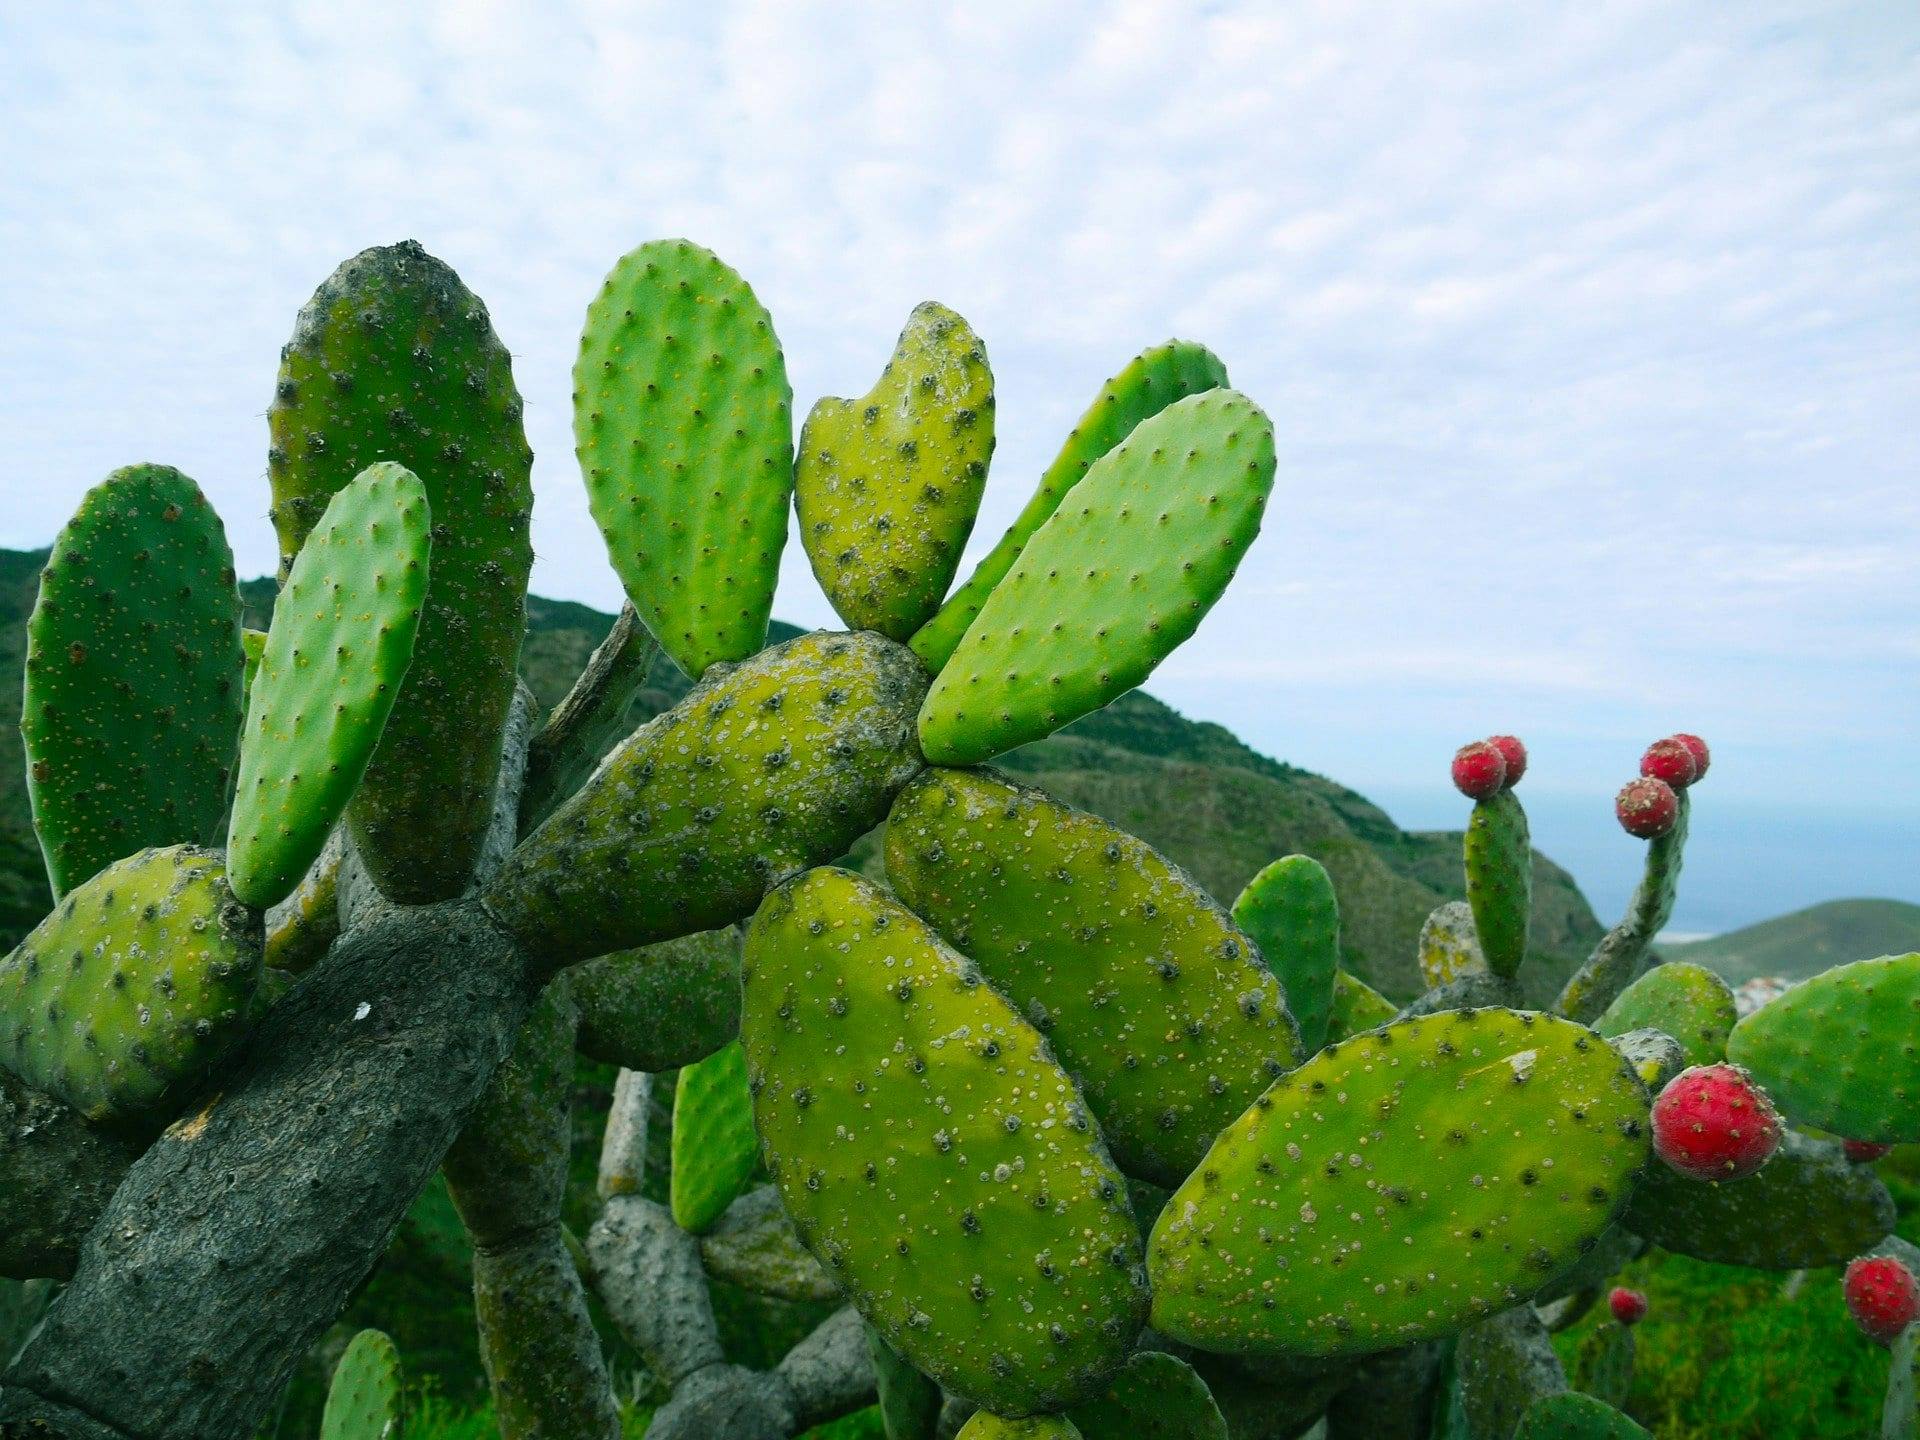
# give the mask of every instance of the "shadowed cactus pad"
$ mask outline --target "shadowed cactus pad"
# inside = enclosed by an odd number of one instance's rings
[[[921,714],[921,743],[930,762],[969,765],[1045,736],[1140,684],[1192,632],[1226,587],[1259,529],[1275,467],[1273,429],[1265,414],[1237,391],[1217,390],[1178,401],[1140,424],[1127,439],[1096,462],[1065,504],[1040,527],[984,605],[937,678]]]
[[[695,1234],[707,1232],[749,1184],[758,1158],[744,1052],[736,1041],[697,1063],[679,1070],[673,1109],[672,1133],[671,1206],[676,1224]]]
[[[1335,975],[1326,1040],[1329,1045],[1390,1023],[1398,1013],[1398,1007],[1349,972],[1342,970]]]
[[[763,1156],[802,1239],[842,1284],[868,1323],[909,1362],[961,1397],[1018,1416],[1084,1400],[1124,1360],[1143,1321],[1147,1300],[1141,1248],[1125,1189],[1066,1073],[1055,1064],[1039,1034],[924,922],[857,875],[825,868],[788,882],[771,893],[750,928],[745,953],[743,1031]]]
[[[1442,986],[1469,976],[1488,973],[1489,968],[1478,941],[1471,906],[1465,901],[1449,901],[1435,908],[1423,923],[1418,942],[1418,959],[1422,977],[1430,988]]]
[[[994,385],[984,346],[963,318],[930,301],[915,308],[880,379],[865,395],[855,399],[823,398],[815,404],[803,428],[795,468],[795,498],[801,539],[816,578],[849,628],[875,630],[903,643],[936,611],[952,579],[977,512],[994,446]]]
[[[1249,881],[1233,905],[1233,920],[1254,942],[1280,982],[1285,1001],[1298,1026],[1303,1047],[1309,1052],[1319,1049],[1325,1040],[1340,952],[1338,903],[1330,876],[1318,861],[1301,854],[1276,859]]]
[[[1620,1056],[1583,1027],[1530,1011],[1453,1011],[1402,1021],[1328,1049],[1277,1084],[1229,1128],[1162,1212],[1149,1243],[1156,1329],[1203,1349],[1329,1355],[1363,1353],[1437,1337],[1520,1302],[1561,1270],[1611,1224],[1648,1156],[1647,1094]]]
[[[428,585],[431,522],[425,488],[416,475],[385,461],[370,467],[336,495],[295,559],[282,588],[250,698],[228,841],[229,880],[241,900],[263,910],[290,895],[318,855],[366,769],[409,667]]]
[[[1169,1185],[1184,1178],[1220,1130],[1298,1058],[1296,1034],[1278,984],[1222,908],[1192,880],[1141,841],[1036,789],[977,772],[936,770],[903,790],[886,827],[886,869],[897,895],[985,973],[1041,1032],[1081,1087],[1119,1164],[1131,1173]]]
[[[1725,1058],[1728,1037],[1738,1017],[1734,998],[1726,982],[1713,972],[1696,965],[1678,962],[1658,965],[1625,989],[1593,1026],[1598,1033],[1612,1039],[1638,1029],[1652,1028],[1670,1036],[1681,1044],[1687,1066],[1712,1064]]]
[[[400,1358],[392,1340],[382,1332],[370,1329],[359,1332],[347,1347],[333,1375],[321,1423],[320,1440],[398,1440],[404,1421],[404,1396]]]
[[[1527,1411],[1515,1433],[1514,1440],[1652,1440],[1650,1433],[1629,1417],[1597,1398],[1577,1391],[1541,1398]]]
[[[115,861],[149,846],[217,842],[242,713],[243,657],[233,562],[221,522],[192,480],[167,466],[141,465],[116,471],[89,492],[52,547],[28,627],[21,728],[26,750],[28,794],[56,899]]]
[[[619,260],[589,308],[574,371],[574,435],[591,509],[606,541],[611,561],[642,621],[682,670],[697,679],[715,662],[744,660],[765,643],[793,481],[791,395],[783,355],[769,315],[743,279],[712,253],[682,239],[646,243]]]
[[[1512,977],[1526,956],[1531,914],[1532,860],[1528,822],[1523,808],[1512,790],[1502,790],[1475,803],[1465,836],[1464,851],[1468,899],[1474,921],[1475,935],[1488,968],[1496,975]]]
[[[95,1121],[142,1115],[163,1109],[206,1072],[236,1036],[247,1015],[261,967],[260,917],[233,899],[218,852],[179,846],[145,851],[116,863],[74,891],[0,965],[0,1064]]]
[[[658,1073],[694,1063],[714,1053],[737,1035],[740,1003],[739,984],[740,936],[736,928],[728,927],[600,956],[572,968],[569,978],[579,1017],[578,1049],[590,1059],[643,1073]]]
[[[1072,1408],[1068,1416],[1085,1437],[1113,1437],[1117,1440],[1228,1440],[1228,1428],[1205,1382],[1187,1363],[1171,1355],[1155,1351],[1137,1352],[1094,1399]]]

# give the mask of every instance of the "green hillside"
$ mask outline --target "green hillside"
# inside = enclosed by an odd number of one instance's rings
[[[1884,955],[1902,954],[1920,950],[1920,905],[1890,899],[1848,899],[1825,902],[1704,940],[1662,944],[1667,958],[1705,965],[1735,984],[1757,976],[1776,976],[1792,980],[1804,979],[1832,966]]]

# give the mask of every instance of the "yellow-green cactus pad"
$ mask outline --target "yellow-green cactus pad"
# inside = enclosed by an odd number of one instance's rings
[[[1526,955],[1531,915],[1532,859],[1527,816],[1512,790],[1504,790],[1475,802],[1465,838],[1464,852],[1468,899],[1475,923],[1475,935],[1488,967],[1496,976],[1513,977]]]
[[[1233,904],[1232,919],[1258,946],[1261,954],[1280,981],[1287,1005],[1299,1029],[1302,1046],[1311,1053],[1325,1042],[1340,951],[1338,903],[1331,878],[1319,861],[1305,855],[1291,855],[1273,861],[1249,881]]]
[[[404,1389],[400,1358],[392,1340],[383,1332],[369,1329],[360,1331],[348,1345],[334,1373],[322,1417],[320,1440],[399,1440],[404,1422]]]
[[[1049,1411],[1090,1398],[1127,1356],[1144,1318],[1147,1299],[1140,1241],[1125,1188],[1067,1074],[1053,1061],[1040,1034],[928,925],[873,885],[845,871],[820,868],[770,893],[751,925],[745,950],[743,1035],[764,1159],[801,1237],[872,1325],[905,1359],[964,1399],[1014,1417]]]
[[[1398,1007],[1349,972],[1342,970],[1335,975],[1326,1042],[1331,1045],[1392,1022],[1398,1012]]]
[[[1193,630],[1225,589],[1258,530],[1275,473],[1271,422],[1249,399],[1231,390],[1214,390],[1176,402],[1138,425],[1126,439],[1096,462],[1062,506],[1039,528],[980,611],[930,690],[920,718],[921,745],[931,763],[969,765],[1047,735],[1138,686]]]
[[[118,470],[88,493],[52,547],[28,627],[21,728],[26,750],[28,793],[54,896],[60,897],[110,864],[143,848],[179,843],[216,844],[225,807],[243,700],[243,657],[233,561],[221,522],[193,481],[167,466],[141,465]]]
[[[1001,540],[911,641],[912,647],[933,672],[943,668],[967,629],[1035,532],[1052,516],[1069,490],[1085,476],[1093,464],[1127,437],[1139,423],[1186,396],[1225,386],[1229,382],[1224,365],[1202,345],[1174,340],[1147,349],[1103,385],[1040,480],[1038,488]]]
[[[568,976],[579,1016],[578,1048],[588,1059],[648,1074],[677,1069],[713,1054],[737,1035],[740,1005],[739,965],[740,934],[734,926],[602,955],[573,967]]]
[[[164,1111],[207,1072],[241,1031],[261,972],[261,919],[231,895],[219,853],[189,846],[147,850],[115,863],[75,890],[0,965],[0,1064],[96,1122]]]
[[[1331,1356],[1372,1352],[1441,1336],[1519,1303],[1556,1275],[1614,1221],[1648,1155],[1648,1095],[1621,1057],[1582,1026],[1530,1011],[1448,1011],[1398,1022],[1330,1048],[1279,1082],[1225,1133],[1160,1215],[1149,1244],[1155,1329],[1204,1350]]]
[[[1186,1362],[1159,1351],[1140,1351],[1108,1382],[1103,1393],[1067,1412],[1083,1436],[1115,1437],[1119,1440],[1228,1440],[1228,1427],[1205,1382]]]
[[[1629,1417],[1593,1396],[1576,1391],[1568,1391],[1536,1400],[1523,1417],[1513,1440],[1652,1440],[1650,1433]]]
[[[242,630],[241,637],[244,663],[243,678],[243,699],[251,694],[251,689],[267,640],[266,632],[248,628]]]
[[[265,919],[265,963],[268,968],[294,974],[303,973],[325,956],[342,931],[339,908],[339,876],[345,848],[339,843],[330,843],[286,900],[275,906]]]
[[[736,1198],[745,1191],[757,1164],[758,1141],[754,1129],[744,1050],[735,1041],[698,1063],[680,1069],[677,1080],[672,1118],[670,1200],[675,1223],[696,1235],[708,1231]]]
[[[1471,906],[1465,901],[1449,901],[1435,908],[1423,924],[1418,943],[1418,960],[1422,976],[1429,988],[1436,988],[1471,975],[1486,974],[1489,968],[1478,941]]]
[[[236,896],[263,910],[290,895],[317,857],[363,776],[408,672],[428,590],[432,523],[425,486],[411,471],[381,461],[334,495],[317,526],[308,535],[285,578],[249,702],[228,839],[229,878]]]
[[[661,647],[696,680],[715,662],[745,660],[765,643],[793,483],[791,391],[772,319],[744,280],[714,254],[683,239],[646,243],[619,260],[589,308],[574,369],[574,435],[590,504],[626,593]]]
[[[1198,884],[1139,839],[1034,789],[978,772],[934,770],[903,790],[889,818],[885,839],[887,878],[902,901],[977,965],[1043,1034],[1082,1089],[1119,1164],[1130,1173],[1166,1184],[1178,1183],[1206,1151],[1214,1136],[1298,1058],[1298,1039],[1278,982],[1225,912]]]
[[[957,567],[978,510],[994,445],[994,384],[984,346],[962,317],[930,301],[915,308],[899,338],[894,355],[874,387],[858,399],[824,398],[816,403],[802,429],[795,469],[795,499],[801,539],[815,576],[849,628],[874,630],[905,643],[938,608]]]
[[[928,679],[911,652],[873,633],[816,632],[790,641],[707,678],[676,706],[640,728],[607,757],[589,781],[517,847],[485,894],[489,907],[530,952],[556,965],[726,925],[750,915],[772,883],[799,869],[836,858],[883,817],[895,793],[921,768],[913,721]]]
[[[1791,989],[1736,1024],[1727,1043],[1727,1057],[1750,1072],[1790,1120],[1850,1139],[1884,1143],[1920,1141],[1920,952],[1873,959],[1833,968]]]
[[[334,495],[379,460],[407,467],[424,481],[435,533],[431,582],[411,667],[347,817],[360,856],[382,893],[399,903],[425,903],[453,897],[467,888],[491,817],[505,726],[515,689],[530,565],[531,461],[508,352],[494,331],[486,308],[450,268],[411,241],[364,251],[342,264],[303,308],[282,358],[275,399],[269,409],[269,468],[283,577]]]
[[[1728,1038],[1738,1018],[1733,994],[1724,980],[1710,970],[1685,962],[1658,965],[1627,987],[1594,1024],[1597,1033],[1612,1039],[1637,1029],[1651,1028],[1669,1035],[1681,1045],[1687,1066],[1708,1065],[1725,1058]]]
[[[957,1434],[956,1440],[1084,1440],[1083,1433],[1070,1419],[1062,1415],[1042,1415],[1019,1418],[1007,1418],[981,1409],[973,1415]]]

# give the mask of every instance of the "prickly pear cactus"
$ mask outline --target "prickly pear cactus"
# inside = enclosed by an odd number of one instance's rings
[[[1604,1321],[1594,1327],[1581,1342],[1575,1357],[1573,1379],[1576,1389],[1614,1407],[1625,1405],[1632,1386],[1635,1357],[1633,1330],[1616,1321]]]
[[[1121,1166],[1131,1173],[1169,1185],[1183,1179],[1220,1130],[1298,1058],[1296,1035],[1279,986],[1226,914],[1196,883],[1139,840],[1040,791],[977,772],[933,770],[906,787],[890,814],[885,843],[888,880],[901,899],[972,960],[1042,1033],[1083,1092]]]
[[[1326,1044],[1331,1045],[1387,1024],[1398,1015],[1398,1007],[1349,972],[1343,970],[1336,973],[1331,1000]]]
[[[868,1326],[869,1354],[875,1377],[876,1399],[886,1440],[934,1440],[943,1401],[941,1389],[903,1358]]]
[[[1468,899],[1475,923],[1475,936],[1490,971],[1505,978],[1515,975],[1526,954],[1531,916],[1532,864],[1529,829],[1525,812],[1512,790],[1505,789],[1475,802],[1465,837],[1464,849]]]
[[[1619,1211],[1648,1156],[1647,1093],[1620,1057],[1583,1027],[1535,1013],[1493,1009],[1449,1012],[1399,1022],[1327,1050],[1279,1082],[1227,1130],[1161,1214],[1149,1244],[1155,1329],[1201,1348],[1327,1355],[1364,1353],[1444,1335],[1529,1297],[1605,1230]]]
[[[746,1188],[756,1167],[758,1144],[754,1130],[744,1051],[737,1041],[679,1072],[673,1109],[670,1196],[675,1223],[694,1234],[705,1234]]]
[[[320,1440],[399,1440],[404,1422],[404,1397],[400,1359],[392,1340],[383,1332],[369,1329],[360,1331],[349,1344],[334,1372],[321,1423]]]
[[[1147,1299],[1141,1249],[1124,1186],[1065,1072],[1053,1062],[1040,1035],[924,922],[857,875],[821,868],[772,891],[750,928],[745,953],[743,1035],[764,1159],[804,1242],[837,1278],[869,1324],[909,1362],[963,1398],[1013,1417],[1051,1410],[1088,1398],[1124,1360],[1143,1321]]]
[[[590,1059],[643,1073],[658,1073],[698,1062],[726,1045],[738,1033],[740,935],[730,927],[600,956],[573,967],[568,976],[579,1016],[578,1049]]]
[[[1429,987],[1440,987],[1468,977],[1489,973],[1489,968],[1476,934],[1471,906],[1466,901],[1449,901],[1435,908],[1424,921],[1418,942],[1418,959],[1422,976]]]
[[[1067,1415],[1084,1436],[1128,1437],[1132,1440],[1228,1440],[1227,1425],[1204,1381],[1185,1361],[1159,1351],[1136,1352],[1096,1398],[1072,1408]]]
[[[958,1433],[956,1440],[1083,1440],[1083,1434],[1070,1419],[1060,1415],[1047,1415],[1010,1419],[980,1409],[971,1417]]]
[[[221,522],[192,480],[167,466],[139,465],[116,471],[87,495],[51,550],[28,627],[21,729],[25,741],[29,798],[56,900],[115,861],[152,846],[217,843],[241,718],[244,664],[233,561]]]
[[[1527,1412],[1515,1433],[1514,1440],[1652,1440],[1651,1434],[1629,1417],[1597,1398],[1577,1391],[1570,1391],[1538,1400]]]
[[[1283,996],[1298,1028],[1302,1047],[1310,1053],[1324,1044],[1339,958],[1339,912],[1333,884],[1322,864],[1306,855],[1292,855],[1273,861],[1249,881],[1231,907],[1234,923],[1256,943],[1263,958],[1281,983]]]
[[[204,1075],[239,1033],[260,975],[262,942],[260,917],[233,898],[219,853],[185,845],[142,852],[112,865],[73,892],[0,966],[0,1061],[21,1078],[97,1122],[161,1112]]]
[[[802,430],[795,468],[795,498],[800,537],[817,580],[842,619],[854,630],[874,630],[904,643],[935,613],[951,582],[978,510],[994,445],[994,384],[984,346],[962,317],[930,301],[915,308],[879,381],[864,395],[853,400],[827,397],[816,402]]]
[[[765,643],[793,483],[791,396],[783,354],[769,315],[745,281],[714,254],[683,239],[644,244],[618,261],[589,308],[574,371],[574,435],[591,509],[607,543],[610,559],[639,615],[670,657],[695,680],[716,662],[745,660]]]
[[[1722,977],[1698,965],[1676,962],[1656,966],[1626,988],[1593,1025],[1597,1032],[1611,1039],[1647,1027],[1671,1036],[1681,1044],[1687,1066],[1712,1064],[1725,1058],[1728,1038],[1738,1018],[1733,994]]]
[[[267,634],[263,631],[247,628],[241,631],[241,638],[244,664],[243,675],[243,704],[250,691],[266,646]]]

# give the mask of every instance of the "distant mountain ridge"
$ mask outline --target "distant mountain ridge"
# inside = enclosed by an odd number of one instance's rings
[[[1865,959],[1920,951],[1920,906],[1897,900],[1859,898],[1825,902],[1706,939],[1661,945],[1669,960],[1685,960],[1715,970],[1734,985],[1761,975],[1800,981],[1832,966]]]

